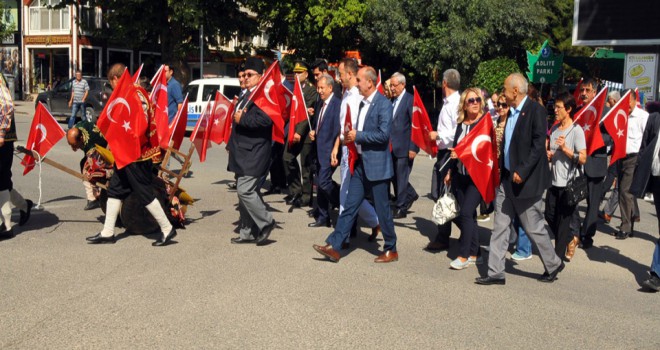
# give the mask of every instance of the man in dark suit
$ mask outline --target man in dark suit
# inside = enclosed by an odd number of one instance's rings
[[[386,263],[399,260],[396,248],[396,235],[391,211],[389,207],[388,194],[389,181],[393,175],[393,169],[389,144],[392,115],[392,104],[384,96],[377,92],[376,83],[378,78],[375,70],[368,66],[360,69],[357,76],[358,88],[363,99],[359,106],[357,120],[352,130],[344,130],[344,143],[355,142],[358,154],[355,164],[354,173],[350,180],[348,194],[344,209],[340,215],[335,229],[326,240],[326,246],[314,245],[315,250],[332,261],[337,263],[341,257],[338,251],[349,234],[353,223],[356,219],[359,207],[368,193],[372,193],[376,211],[385,242],[384,247],[384,252],[375,259],[375,263]]]
[[[323,74],[327,74],[331,76],[328,69],[328,65],[326,59],[317,59],[312,65],[312,71],[314,78],[317,83]],[[343,91],[342,85],[337,80],[333,79],[332,87],[334,96],[341,100]]]
[[[284,168],[289,189],[289,195],[285,197],[286,203],[297,207],[310,205],[312,192],[311,171],[311,141],[308,136],[310,129],[309,123],[304,122],[298,124],[295,128],[295,133],[293,137],[293,147],[286,146],[283,157],[284,163]],[[318,94],[315,88],[308,80],[308,68],[306,63],[302,61],[297,61],[293,70],[300,82],[306,107],[308,108],[308,114],[313,115],[314,111],[313,107],[318,98]],[[297,158],[300,155],[300,167]]]
[[[496,214],[491,238],[488,268],[488,276],[476,278],[476,283],[484,285],[505,284],[505,255],[508,248],[512,220],[517,216],[522,226],[529,237],[537,246],[546,271],[539,281],[546,282],[553,282],[564,268],[564,264],[555,252],[541,208],[543,192],[551,185],[551,175],[546,152],[547,113],[544,107],[527,97],[528,82],[521,73],[513,73],[505,80],[503,93],[510,108],[500,148],[500,156],[501,183],[496,192],[495,206]]]
[[[339,119],[341,100],[333,95],[333,78],[327,74],[323,74],[317,80],[317,91],[320,98],[315,107],[316,114],[314,118],[314,129],[309,133],[310,139],[316,144],[316,176],[318,189],[317,202],[316,221],[307,225],[310,227],[330,227],[330,221],[329,212],[332,202],[335,206],[339,206],[339,190],[332,178],[335,168],[331,166],[331,154],[335,140],[339,135],[340,130]]]
[[[264,244],[275,226],[275,222],[258,193],[258,188],[260,181],[269,170],[271,154],[271,147],[272,121],[269,116],[249,99],[261,78],[265,66],[263,61],[256,57],[251,57],[246,61],[245,77],[247,92],[237,103],[236,110],[234,115],[231,136],[228,147],[229,151],[228,170],[235,173],[239,201],[240,221],[240,236],[231,239],[231,243],[236,244],[255,243],[259,245]]]
[[[411,140],[411,127],[413,103],[413,96],[405,90],[406,81],[405,76],[397,72],[392,75],[390,82],[393,101],[393,116],[390,139],[394,169],[394,176],[392,180],[395,193],[397,197],[396,202],[396,208],[394,214],[394,219],[405,218],[408,210],[419,197],[412,185],[408,181],[415,157],[420,150]]]

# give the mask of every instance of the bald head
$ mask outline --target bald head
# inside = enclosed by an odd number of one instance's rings
[[[79,128],[73,127],[67,131],[67,136],[66,134],[68,144],[70,145],[73,151],[76,151],[82,147],[82,141]]]

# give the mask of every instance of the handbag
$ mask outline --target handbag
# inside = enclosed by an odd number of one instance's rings
[[[574,206],[587,197],[588,191],[587,178],[584,174],[581,166],[574,167],[573,165],[572,169],[571,176],[567,183],[565,191],[566,203],[569,206]]]
[[[459,208],[458,202],[448,186],[445,191],[444,195],[440,196],[440,197],[434,205],[432,213],[432,220],[435,224],[442,225],[452,220],[458,216]]]

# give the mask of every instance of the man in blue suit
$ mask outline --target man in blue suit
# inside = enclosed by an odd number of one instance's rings
[[[401,73],[397,72],[392,75],[390,84],[393,100],[393,117],[391,129],[391,147],[394,170],[394,176],[392,180],[396,197],[396,208],[394,214],[395,219],[405,218],[409,209],[412,205],[419,197],[412,185],[408,181],[415,157],[420,150],[411,140],[411,127],[413,103],[413,96],[405,90],[406,81],[404,76]]]
[[[340,132],[339,117],[341,104],[341,100],[333,95],[333,77],[327,74],[322,74],[317,79],[317,91],[320,98],[314,108],[316,114],[314,120],[314,128],[309,132],[310,139],[316,144],[316,176],[318,188],[317,203],[317,213],[315,222],[309,224],[308,227],[330,227],[330,220],[329,213],[331,202],[339,207],[338,198],[339,190],[332,179],[335,168],[331,166],[331,153],[333,149],[334,143]]]
[[[388,194],[389,181],[393,175],[393,169],[389,143],[393,108],[391,102],[377,91],[376,84],[378,78],[376,71],[371,67],[367,66],[360,69],[357,76],[358,88],[363,98],[358,111],[357,121],[352,130],[344,130],[344,143],[355,142],[358,154],[355,164],[354,174],[350,179],[348,194],[344,209],[340,215],[335,229],[326,240],[326,246],[314,245],[314,249],[319,253],[334,262],[338,262],[341,257],[339,253],[342,244],[349,234],[353,223],[356,218],[359,207],[367,194],[372,193],[376,211],[384,238],[384,252],[375,259],[375,263],[386,263],[399,260],[396,248],[396,235],[391,211],[389,207]]]

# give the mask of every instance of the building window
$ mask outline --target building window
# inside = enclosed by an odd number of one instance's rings
[[[102,18],[101,13],[101,9],[98,7],[91,7],[86,4],[80,7],[80,23],[83,30],[92,30],[101,28],[101,20]]]
[[[62,9],[49,9],[48,6],[54,6],[60,3],[60,0],[39,0],[32,3],[29,10],[30,29],[34,31],[55,31],[70,30],[70,5]]]

